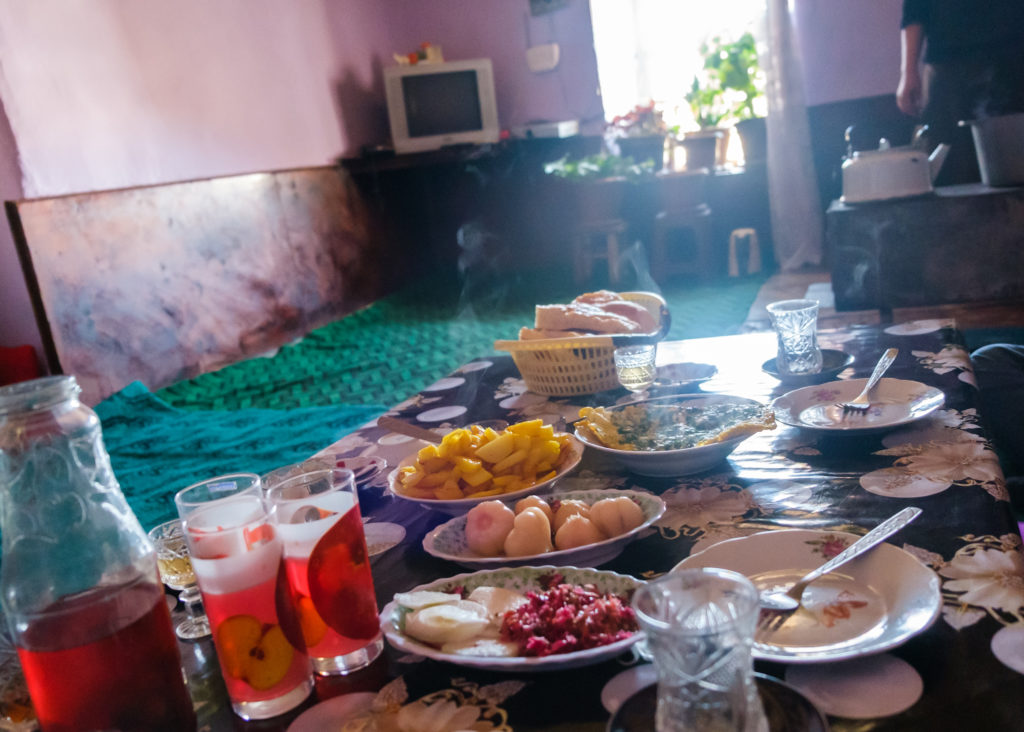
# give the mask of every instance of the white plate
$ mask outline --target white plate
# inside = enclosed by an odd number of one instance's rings
[[[891,429],[922,419],[941,407],[944,402],[944,393],[938,389],[916,381],[884,378],[877,385],[872,396],[871,406],[865,414],[844,415],[837,403],[852,400],[864,389],[867,379],[860,378],[841,381],[834,381],[793,390],[775,399],[771,405],[778,421],[788,425],[824,432],[860,434]]]
[[[373,703],[377,695],[369,692],[358,692],[360,693],[345,694],[328,699],[311,707],[298,716],[287,728],[287,732],[324,732],[322,730],[343,729],[343,724],[356,718],[367,715],[371,712]]]
[[[423,546],[427,553],[471,569],[558,563],[584,567],[596,567],[614,558],[645,529],[659,519],[666,509],[666,504],[662,499],[652,494],[629,490],[582,490],[578,491],[559,492],[549,498],[561,500],[580,500],[590,505],[602,499],[623,496],[633,499],[643,510],[645,520],[641,525],[623,534],[598,542],[574,549],[556,550],[542,554],[517,557],[487,557],[474,554],[467,546],[465,532],[467,517],[463,515],[452,519],[429,532],[423,539]],[[515,501],[508,501],[509,506],[514,507]]]
[[[590,448],[610,455],[630,471],[640,475],[655,477],[673,477],[689,475],[705,471],[723,461],[745,440],[751,437],[753,433],[698,447],[669,450],[624,450],[606,446],[582,424],[576,424],[576,436]],[[619,410],[627,406],[650,403],[676,403],[696,406],[721,403],[735,403],[763,405],[753,399],[737,396],[710,394],[696,395],[678,395],[638,401],[606,408],[609,412]]]
[[[885,542],[863,556],[811,584],[803,594],[803,604],[780,629],[768,635],[759,632],[754,645],[754,658],[785,663],[812,663],[843,660],[889,650],[929,627],[939,614],[942,602],[938,575],[907,552]],[[759,589],[792,582],[830,558],[860,537],[850,533],[803,530],[778,530],[723,541],[683,560],[673,569],[715,567],[735,570],[749,577]]]
[[[402,495],[395,489],[400,469],[414,464],[418,454],[413,453],[401,461],[398,466],[388,477],[388,492],[398,499],[412,502],[433,510],[455,516],[463,514],[479,503],[489,500],[509,500],[521,498],[532,493],[542,494],[552,484],[569,473],[578,466],[583,454],[583,446],[574,438],[568,441],[568,454],[554,477],[518,491],[496,495],[449,500],[418,498]]]
[[[404,635],[400,624],[405,612],[392,600],[381,611],[381,629],[390,644],[401,651],[470,668],[521,673],[559,670],[581,667],[603,662],[627,651],[643,635],[638,631],[628,638],[609,645],[570,653],[539,657],[478,657],[448,654]],[[408,591],[429,590],[449,592],[460,587],[467,593],[480,586],[495,586],[523,592],[540,588],[540,577],[556,573],[561,574],[565,582],[573,584],[594,584],[598,592],[628,595],[644,582],[633,577],[608,571],[571,567],[546,566],[495,569],[457,575],[418,586]]]

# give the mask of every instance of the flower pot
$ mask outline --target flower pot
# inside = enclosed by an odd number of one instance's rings
[[[726,136],[726,130],[713,128],[686,133],[680,142],[686,153],[686,162],[685,167],[688,171],[703,168],[713,169],[724,160]]]
[[[635,163],[639,164],[653,159],[655,171],[662,169],[664,162],[665,137],[661,135],[653,136],[624,137],[617,140],[620,152],[623,157],[631,157]]]
[[[578,219],[584,225],[607,221],[621,218],[628,184],[623,178],[610,178],[591,181],[581,182],[576,185],[576,203]]]
[[[740,137],[746,163],[764,163],[767,157],[766,121],[763,117],[740,120],[736,125],[736,130]]]

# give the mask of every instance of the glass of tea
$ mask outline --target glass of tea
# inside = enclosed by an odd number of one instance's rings
[[[381,653],[383,645],[375,593],[353,472],[336,468],[310,471],[278,482],[266,493],[271,512],[283,542],[287,577],[295,596],[299,622],[315,673],[327,675],[346,674],[370,664]]]
[[[633,393],[640,393],[647,389],[654,383],[657,372],[655,363],[657,353],[655,344],[645,344],[620,347],[615,349],[613,355],[617,377],[621,385]]]
[[[196,580],[180,520],[176,519],[159,525],[149,531],[149,536],[153,543],[157,553],[157,563],[161,581],[169,588],[179,592],[179,599],[184,605],[189,616],[175,627],[175,631],[178,637],[187,640],[192,640],[209,636],[211,632],[208,617],[197,609],[201,607],[201,597]]]
[[[259,475],[244,473],[214,477],[178,491],[175,498],[191,560],[211,627],[215,647],[233,711],[244,720],[261,719],[279,715],[299,705],[313,691],[312,675],[292,594],[284,578],[283,543],[269,516],[264,500]]]

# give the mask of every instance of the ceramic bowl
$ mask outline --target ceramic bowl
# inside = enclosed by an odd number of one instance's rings
[[[726,459],[742,442],[750,437],[753,433],[744,434],[731,439],[693,448],[654,451],[618,449],[606,446],[584,425],[576,424],[576,435],[588,448],[611,456],[629,470],[640,475],[654,477],[674,477],[699,473],[709,469]],[[765,406],[755,400],[739,396],[706,394],[702,395],[681,395],[656,398],[605,408],[609,411],[619,410],[630,405],[658,403],[684,403],[695,406],[729,403]]]
[[[490,495],[483,497],[472,497],[450,500],[419,498],[404,495],[396,490],[399,471],[404,467],[413,465],[417,458],[417,453],[413,453],[401,461],[398,466],[388,477],[388,492],[397,499],[418,504],[425,508],[431,509],[454,516],[463,514],[479,503],[490,500],[512,500],[521,498],[531,494],[541,494],[547,492],[554,483],[571,472],[578,466],[583,454],[583,445],[576,439],[570,439],[567,448],[568,452],[561,465],[557,468],[556,475],[551,478],[520,490],[497,495]]]

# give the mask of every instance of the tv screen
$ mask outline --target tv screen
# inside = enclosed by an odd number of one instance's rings
[[[431,75],[409,76],[402,79],[402,92],[404,97],[409,135],[413,137],[422,137],[480,130],[483,126],[476,71],[466,70]]]
[[[427,151],[453,145],[494,143],[500,140],[492,65],[489,59],[470,59],[451,62],[424,63],[384,68],[385,90],[393,147],[399,153]]]

